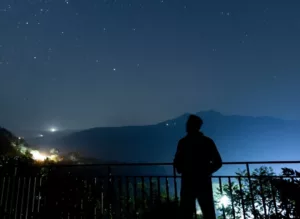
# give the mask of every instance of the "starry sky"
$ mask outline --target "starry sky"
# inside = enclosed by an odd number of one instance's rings
[[[10,128],[35,129],[46,129],[53,126],[62,129],[72,129],[105,126],[139,125],[154,123],[177,116],[185,112],[195,112],[211,109],[227,114],[275,116],[286,119],[300,119],[299,83],[300,79],[300,0],[294,0],[120,0],[0,0],[0,125]]]

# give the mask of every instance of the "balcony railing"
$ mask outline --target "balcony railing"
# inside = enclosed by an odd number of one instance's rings
[[[126,219],[133,218],[149,218],[162,216],[168,218],[177,217],[179,210],[178,204],[180,197],[180,175],[176,174],[171,163],[121,163],[116,164],[68,165],[24,166],[0,166],[0,218],[79,218],[122,218]],[[299,204],[297,197],[299,191],[298,176],[296,172],[280,176],[279,171],[267,169],[272,166],[290,167],[297,170],[300,161],[278,161],[276,162],[225,162],[221,171],[212,177],[217,217],[226,218],[293,218],[300,217],[295,213]],[[200,218],[201,214],[198,207],[194,217]],[[240,167],[239,175],[233,173],[238,169],[234,167]]]

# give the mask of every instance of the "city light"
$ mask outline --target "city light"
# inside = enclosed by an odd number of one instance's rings
[[[45,161],[47,157],[47,156],[42,154],[38,151],[36,150],[32,150],[30,153],[32,154],[32,158],[37,161]]]
[[[30,152],[32,156],[32,160],[33,158],[34,160],[39,162],[43,162],[47,159],[49,159],[51,161],[57,162],[61,160],[62,159],[58,156],[60,155],[54,154],[49,154],[41,153],[37,150],[34,150],[30,151]]]
[[[57,129],[53,127],[54,128],[50,128],[50,132],[56,132],[57,130]]]

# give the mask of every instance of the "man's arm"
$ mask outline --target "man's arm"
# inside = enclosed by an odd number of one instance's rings
[[[177,172],[180,174],[182,173],[183,159],[183,149],[182,151],[183,147],[181,139],[178,143],[177,149],[175,155],[175,157],[173,161],[173,165]]]
[[[218,150],[213,140],[211,140],[211,146],[210,146],[212,150],[212,167],[211,172],[214,173],[219,170],[222,166],[222,159]]]

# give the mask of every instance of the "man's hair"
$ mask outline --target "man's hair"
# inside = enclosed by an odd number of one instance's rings
[[[203,120],[199,117],[195,115],[190,115],[188,119],[186,124],[187,132],[192,132],[199,131],[203,123]]]

